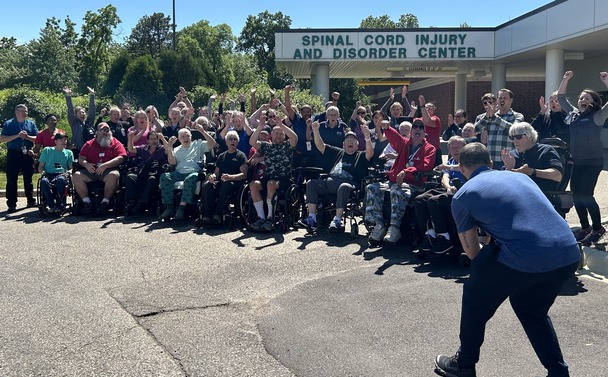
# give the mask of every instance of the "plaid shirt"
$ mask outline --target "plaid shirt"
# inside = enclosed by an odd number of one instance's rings
[[[502,114],[498,114],[490,118],[485,118],[485,113],[481,114],[477,117],[475,126],[477,130],[481,131],[485,128],[488,133],[487,148],[493,161],[501,162],[501,151],[505,148],[511,149],[512,145],[512,142],[509,138],[509,130],[512,124],[522,121],[524,118],[522,114],[509,109],[508,113]]]

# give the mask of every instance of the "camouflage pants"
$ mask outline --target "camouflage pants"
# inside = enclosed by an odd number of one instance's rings
[[[173,204],[174,188],[174,183],[181,181],[184,181],[182,193],[181,197],[181,201],[189,204],[193,204],[194,197],[198,181],[198,173],[183,174],[175,171],[163,173],[160,178],[160,185],[162,201],[163,204]]]
[[[409,186],[405,183],[400,187],[395,183],[371,183],[366,188],[365,219],[371,223],[377,224],[385,222],[383,215],[383,205],[385,197],[385,192],[389,190],[391,212],[390,213],[390,224],[400,228],[402,216],[404,216],[411,193]]]

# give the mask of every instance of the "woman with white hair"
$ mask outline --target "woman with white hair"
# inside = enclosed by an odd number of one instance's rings
[[[502,150],[501,158],[505,166],[505,169],[525,174],[531,177],[542,191],[549,191],[554,190],[562,178],[563,170],[563,166],[561,158],[554,148],[548,145],[537,143],[538,133],[528,122],[520,122],[512,125],[509,131],[509,137],[513,142],[515,149],[510,151],[506,148]]]

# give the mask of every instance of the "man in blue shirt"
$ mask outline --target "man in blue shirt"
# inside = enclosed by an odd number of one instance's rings
[[[15,212],[17,201],[17,184],[19,172],[23,175],[24,188],[27,199],[27,206],[32,207],[36,206],[36,201],[33,195],[33,188],[32,179],[34,171],[33,163],[33,159],[30,154],[33,147],[38,130],[34,122],[27,118],[28,112],[27,105],[20,104],[15,107],[15,118],[9,120],[4,123],[0,137],[0,141],[7,144],[6,171],[7,182],[6,183],[6,195],[8,212]]]
[[[528,176],[515,172],[490,170],[491,162],[488,150],[481,143],[471,143],[464,147],[460,155],[460,168],[467,181],[455,194],[452,203],[452,210],[463,249],[472,261],[470,278],[464,283],[460,327],[460,348],[454,357],[439,355],[436,359],[436,373],[443,376],[475,376],[475,365],[478,361],[486,324],[501,304],[508,298],[538,357],[550,376],[569,376],[568,367],[563,358],[548,311],[564,284],[575,272],[580,260],[579,249],[567,223],[554,209],[535,183]],[[480,249],[478,228],[486,232],[493,240],[487,245]],[[543,231],[535,231],[539,222],[543,223]]]

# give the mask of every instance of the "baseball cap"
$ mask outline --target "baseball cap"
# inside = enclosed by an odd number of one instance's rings
[[[348,132],[344,135],[344,139],[345,139],[350,136],[351,137],[357,138],[357,136],[355,132],[350,131]]]
[[[55,134],[53,138],[54,140],[58,140],[66,137],[67,136],[63,133],[59,132]]]

